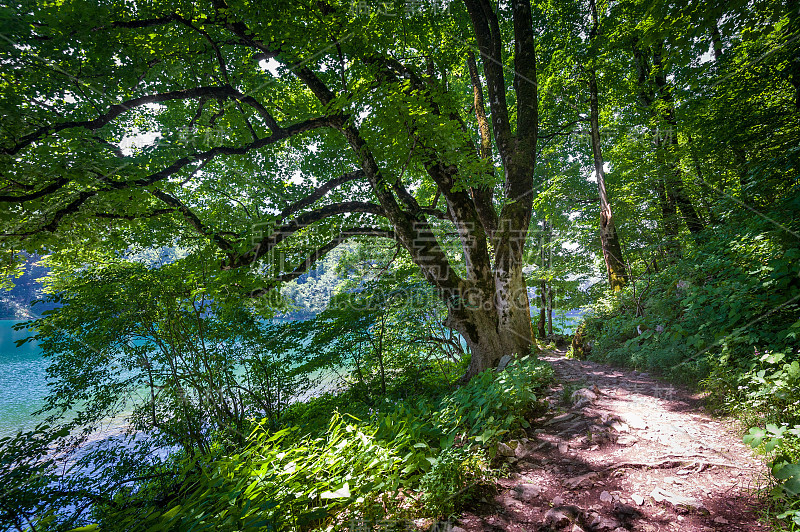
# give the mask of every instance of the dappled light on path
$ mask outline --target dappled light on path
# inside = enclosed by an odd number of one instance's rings
[[[759,522],[759,501],[754,492],[766,475],[766,468],[741,441],[737,427],[728,419],[715,419],[704,410],[701,398],[685,389],[658,381],[648,374],[563,357],[563,353],[549,353],[541,357],[553,365],[558,381],[547,398],[553,407],[549,415],[534,421],[527,437],[501,444],[498,459],[508,462],[511,474],[499,482],[499,493],[486,497],[460,519],[459,526],[462,530],[545,531],[552,530],[587,531],[744,531],[769,530]]]

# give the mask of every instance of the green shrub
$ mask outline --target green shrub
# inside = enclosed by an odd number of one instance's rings
[[[789,520],[800,526],[800,362],[796,359],[790,361],[784,353],[764,353],[750,371],[741,376],[738,396],[729,398],[730,408],[740,414],[751,424],[755,424],[744,438],[744,442],[767,454],[774,481],[771,492],[772,501],[782,510],[776,517]]]
[[[473,496],[476,488],[489,480],[487,455],[505,435],[528,425],[526,418],[538,408],[535,393],[549,382],[553,373],[549,365],[527,358],[509,365],[504,372],[487,371],[439,401],[421,399],[416,402],[384,403],[385,412],[374,412],[367,421],[334,413],[327,431],[323,436],[301,436],[298,428],[271,431],[268,424],[256,425],[243,452],[228,455],[220,446],[215,453],[196,454],[180,461],[181,473],[174,475],[173,489],[161,489],[156,497],[146,482],[129,491],[116,504],[103,506],[95,513],[96,521],[129,530],[198,530],[209,527],[224,531],[346,529],[348,520],[355,516],[373,521],[417,512],[429,517],[448,516]],[[295,409],[300,417],[311,412]],[[414,506],[407,499],[418,499]]]
[[[430,470],[421,477],[419,487],[422,493],[420,500],[426,512],[434,516],[448,518],[468,500],[472,498],[475,490],[482,484],[488,482],[491,477],[489,467],[483,450],[466,447],[451,447],[442,450],[434,461]]]
[[[444,399],[438,415],[437,424],[448,429],[452,433],[463,427],[466,436],[490,448],[506,434],[529,426],[526,418],[532,417],[540,407],[535,394],[552,380],[553,373],[550,365],[528,357],[523,358],[513,362],[501,373],[488,371],[476,376],[466,385]]]

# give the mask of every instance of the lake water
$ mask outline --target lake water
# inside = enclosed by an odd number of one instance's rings
[[[31,415],[44,405],[43,400],[47,393],[46,378],[45,378],[47,363],[36,344],[31,341],[17,348],[14,341],[31,335],[27,330],[17,331],[12,329],[17,320],[0,320],[0,438],[15,434],[21,430],[28,430],[36,426],[36,419]]]
[[[29,342],[17,348],[14,341],[28,337],[31,333],[25,330],[15,331],[13,327],[17,320],[0,320],[0,438],[11,436],[22,430],[30,430],[37,424],[37,418],[31,415],[44,405],[44,398],[47,393],[46,376],[47,360],[43,358],[39,349],[35,342]],[[562,327],[568,335],[580,319],[580,314],[574,311],[554,319],[554,324]]]

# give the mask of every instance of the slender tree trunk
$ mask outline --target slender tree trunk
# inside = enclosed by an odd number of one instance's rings
[[[539,311],[539,317],[537,327],[538,338],[542,339],[546,339],[546,307],[547,281],[545,277],[540,280],[539,293],[539,298],[540,302]],[[540,268],[544,273],[546,264],[545,258],[547,243],[546,235],[548,226],[547,220],[542,221],[542,228],[539,240],[539,254]]]
[[[704,230],[704,224],[685,191],[683,181],[683,173],[679,165],[679,148],[678,129],[672,89],[668,84],[661,57],[661,44],[653,55],[653,65],[656,70],[654,77],[659,99],[663,105],[659,122],[663,121],[669,126],[666,135],[658,135],[657,142],[663,147],[667,163],[666,167],[665,182],[667,193],[672,195],[689,231],[694,235]]]
[[[718,25],[715,23],[712,28],[712,34],[711,32],[712,40],[713,50],[716,62],[718,62],[722,56],[723,53],[722,38]]]
[[[590,69],[588,73],[589,79],[590,105],[590,132],[594,164],[600,199],[600,234],[601,246],[607,270],[609,284],[613,291],[619,291],[627,284],[628,280],[627,270],[613,216],[610,201],[607,193],[600,140],[598,91],[594,69]]]
[[[384,362],[383,351],[383,341],[385,330],[385,324],[386,316],[384,312],[381,317],[380,333],[378,341],[377,352],[381,383],[381,391],[382,397],[386,397],[386,382]]]
[[[609,284],[614,292],[621,290],[628,282],[627,268],[623,256],[616,226],[607,192],[601,146],[599,119],[599,99],[595,68],[592,66],[587,69],[590,99],[590,135],[594,164],[600,199],[600,233],[601,247],[607,269]],[[599,32],[599,18],[595,0],[590,0],[592,23],[589,34],[592,45]]]
[[[740,195],[742,203],[750,204],[751,199],[748,193],[749,184],[747,166],[747,158],[743,150],[738,147],[734,147],[733,150],[735,163],[739,179],[740,189]]]
[[[691,158],[696,174],[698,184],[702,189],[702,185],[706,184],[700,159],[698,155],[691,135],[687,135],[687,142]],[[700,195],[700,202],[702,207],[706,212],[710,225],[716,225],[719,221],[715,215],[713,208],[707,202],[704,195]]]
[[[537,325],[537,331],[539,339],[546,339],[546,330],[545,326],[546,320],[546,292],[547,288],[546,281],[542,280],[540,284],[540,297],[541,303],[538,322]]]
[[[680,242],[678,238],[679,227],[678,226],[678,218],[676,202],[671,188],[667,187],[664,177],[665,172],[663,168],[665,164],[665,157],[661,147],[657,142],[656,151],[656,161],[658,169],[658,174],[656,178],[656,194],[661,214],[661,222],[662,230],[664,234],[666,255],[672,259],[679,258],[681,254]]]

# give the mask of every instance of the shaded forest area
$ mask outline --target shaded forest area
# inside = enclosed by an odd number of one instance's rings
[[[508,443],[535,440],[558,407],[553,368],[538,355],[556,349],[551,309],[586,309],[566,356],[649,371],[705,394],[707,408],[745,423],[744,441],[762,455],[770,470],[761,495],[770,527],[800,527],[800,134],[800,8],[792,1],[478,0],[410,2],[171,0],[110,2],[5,3],[0,10],[0,251],[8,287],[30,253],[40,256],[47,313],[23,323],[50,363],[42,426],[0,442],[0,528],[12,530],[348,530],[360,519],[406,530],[474,512],[508,474]],[[131,434],[96,440],[97,430],[117,415],[128,419]],[[304,320],[275,320],[291,312]]]

